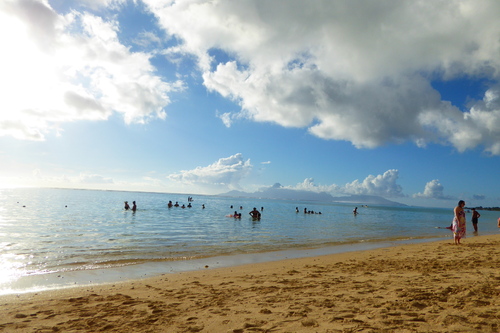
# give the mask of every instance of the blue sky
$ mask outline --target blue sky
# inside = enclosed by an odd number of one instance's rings
[[[279,183],[283,188],[328,192],[335,196],[358,194],[376,195],[411,205],[453,207],[462,198],[471,206],[500,206],[500,3],[496,1],[354,1],[155,1],[95,0],[79,1],[5,0],[0,3],[0,92],[0,187],[35,186],[206,194],[220,194],[234,189],[251,192]]]

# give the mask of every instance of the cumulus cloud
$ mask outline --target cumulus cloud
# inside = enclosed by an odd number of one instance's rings
[[[372,148],[387,144],[411,141],[421,147],[433,142],[453,146],[460,152],[478,147],[493,155],[500,155],[500,58],[497,53],[500,46],[500,3],[495,0],[483,0],[480,6],[473,0],[451,1],[341,1],[319,0],[308,2],[298,0],[278,1],[243,0],[239,1],[168,1],[144,0],[145,7],[156,17],[168,40],[180,42],[161,52],[174,60],[195,58],[206,88],[238,103],[241,111],[216,114],[227,128],[240,118],[292,127],[307,128],[312,135],[329,140],[345,140],[360,148]],[[115,16],[110,19],[104,18],[107,10],[118,10],[127,0],[84,0],[79,3],[104,17],[76,10],[63,15],[53,10],[47,0],[5,0],[0,2],[0,38],[3,42],[0,66],[0,90],[6,93],[0,102],[0,134],[22,139],[43,140],[47,134],[56,131],[61,123],[82,120],[105,120],[114,112],[119,112],[127,123],[145,122],[153,118],[165,119],[171,92],[186,89],[182,81],[167,82],[157,75],[151,59],[157,53],[133,52],[117,38],[120,26]],[[482,99],[461,110],[443,99],[432,86],[432,80],[449,80],[465,78],[492,82]],[[149,31],[143,31],[130,40],[137,46],[147,48],[165,45],[165,40]]]
[[[443,100],[431,84],[432,80],[452,80],[457,78],[486,79],[497,83],[500,75],[500,38],[500,1],[484,0],[479,6],[475,0],[452,1],[339,1],[319,0],[311,2],[296,0],[283,1],[225,0],[208,2],[200,0],[168,2],[144,0],[149,10],[157,16],[161,26],[170,36],[174,36],[182,42],[167,52],[196,57],[206,88],[238,103],[241,107],[240,115],[256,121],[277,123],[283,126],[308,128],[311,134],[324,139],[345,140],[360,148],[372,148],[391,143],[413,142],[420,147],[432,142],[454,146],[459,152],[480,146],[492,154],[500,155],[500,112],[497,87],[491,87],[480,102],[463,111]],[[217,61],[214,52],[224,52],[230,60]],[[229,115],[220,118],[228,125]]]
[[[0,60],[0,89],[3,93],[0,102],[0,135],[8,135],[20,139],[43,140],[46,134],[57,130],[61,123],[82,120],[105,120],[114,112],[119,112],[127,123],[145,122],[152,118],[166,118],[164,109],[170,102],[169,93],[183,88],[182,81],[166,83],[157,75],[151,61],[152,54],[141,52],[131,52],[130,48],[120,43],[118,37],[119,25],[117,21],[104,19],[86,12],[72,11],[65,15],[57,14],[45,0],[5,0],[0,3],[0,37],[3,47]],[[95,6],[116,5],[121,1],[95,1],[87,1]]]
[[[434,199],[444,200],[455,199],[452,197],[444,195],[444,188],[439,181],[439,180],[436,179],[429,182],[425,185],[424,192],[422,193],[417,193],[412,196],[415,198],[417,198]]]
[[[360,195],[373,195],[385,197],[402,197],[406,196],[402,192],[402,187],[396,183],[399,176],[399,170],[393,169],[385,172],[384,174],[375,176],[371,175],[367,176],[362,182],[356,180],[340,188],[341,191],[347,194]]]
[[[397,184],[397,180],[399,177],[399,170],[391,169],[380,175],[375,176],[371,175],[367,176],[363,181],[355,180],[353,182],[342,185],[333,184],[329,185],[316,185],[313,178],[306,178],[303,182],[299,183],[294,186],[288,186],[283,188],[308,191],[319,193],[324,192],[334,195],[342,194],[345,195],[371,195],[385,197],[405,197],[401,186]]]
[[[493,155],[500,155],[500,85],[491,87],[486,91],[483,99],[472,104],[468,112],[461,114],[454,112],[453,107],[449,106],[447,109],[440,113],[424,112],[419,115],[422,124],[433,128],[438,132],[445,135],[450,143],[451,143],[461,152],[483,144],[485,151]]]
[[[240,189],[240,180],[247,176],[253,167],[250,162],[250,159],[245,161],[241,153],[236,154],[226,158],[221,158],[211,165],[203,167],[198,167],[192,170],[184,170],[178,173],[169,175],[168,178],[174,181],[186,184],[192,184],[210,186],[217,186],[232,189]]]
[[[312,178],[307,178],[302,182],[297,184],[294,186],[288,188],[292,189],[301,190],[314,192],[318,193],[322,192],[326,192],[328,193],[333,192],[339,189],[339,186],[335,185],[318,185],[314,183],[314,179]]]

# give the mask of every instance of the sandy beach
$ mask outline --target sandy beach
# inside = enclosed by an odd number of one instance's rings
[[[453,245],[453,239],[378,249],[231,267],[162,275],[158,277],[106,285],[6,296],[0,297],[0,332],[232,332],[236,333],[251,332],[500,332],[500,235],[467,237],[460,246]]]

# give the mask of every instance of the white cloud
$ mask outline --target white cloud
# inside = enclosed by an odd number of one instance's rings
[[[241,153],[236,154],[226,158],[220,158],[217,162],[205,167],[198,167],[192,170],[184,170],[179,173],[169,175],[168,178],[171,180],[182,183],[192,185],[199,185],[221,187],[231,189],[236,189],[240,188],[240,181],[249,174],[253,167],[251,164],[249,159],[245,161]]]
[[[367,176],[362,182],[356,180],[340,188],[341,191],[347,194],[360,195],[373,195],[385,197],[402,197],[406,196],[402,192],[402,187],[396,183],[399,176],[399,170],[393,169],[385,172],[384,174],[375,176],[371,175]]]
[[[43,140],[46,134],[57,130],[60,124],[79,120],[105,120],[114,112],[121,113],[127,123],[144,122],[151,118],[166,118],[165,108],[170,102],[168,93],[183,88],[182,82],[167,83],[155,74],[155,69],[150,63],[151,54],[131,51],[117,39],[118,23],[112,20],[107,21],[91,14],[74,11],[66,15],[59,15],[44,0],[5,0],[0,3],[0,39],[4,46],[0,55],[0,90],[4,92],[0,101],[0,135],[9,135],[20,139]],[[119,4],[119,1],[93,1],[94,4]]]
[[[329,193],[338,190],[339,187],[336,185],[316,185],[313,178],[307,178],[301,183],[299,183],[295,186],[291,187],[287,187],[285,188],[291,189],[309,191],[318,193],[322,192],[326,192]]]
[[[453,199],[453,197],[448,196],[444,195],[444,187],[440,184],[439,180],[436,179],[429,182],[425,185],[424,192],[422,193],[417,193],[412,196],[415,198],[435,199],[446,200]]]
[[[138,37],[133,40],[135,44],[143,47],[147,47],[151,45],[160,45],[162,42],[161,38],[158,37],[158,36],[151,32],[147,31],[142,31],[144,32],[139,33]]]
[[[227,128],[231,127],[232,124],[231,113],[224,113],[220,114],[219,112],[216,112],[216,116],[221,119],[223,123]]]
[[[458,151],[462,152],[480,145],[484,146],[486,151],[493,155],[500,155],[500,86],[498,85],[487,90],[483,100],[475,102],[467,113],[456,113],[453,107],[443,108],[441,113],[429,112],[422,112],[420,116],[420,120],[423,125],[433,128],[455,146]]]
[[[335,184],[327,185],[316,185],[313,178],[307,178],[302,182],[294,186],[287,186],[283,188],[316,192],[325,192],[334,195],[342,194],[355,195],[371,195],[385,197],[406,197],[403,193],[402,188],[397,182],[399,175],[399,171],[394,169],[385,172],[384,174],[375,176],[371,175],[367,176],[362,182],[355,180],[353,182],[345,184],[344,186]]]
[[[272,122],[289,127],[307,127],[312,134],[324,139],[345,140],[360,148],[372,148],[386,144],[412,141],[420,147],[432,142],[452,145],[460,151],[480,146],[492,154],[500,155],[500,127],[487,124],[500,122],[499,107],[486,107],[486,100],[498,98],[494,89],[486,94],[484,104],[474,106],[465,113],[441,99],[429,82],[433,79],[452,79],[464,77],[497,81],[500,75],[500,37],[500,1],[484,0],[480,5],[474,0],[452,1],[299,1],[234,1],[224,0],[209,2],[200,0],[168,2],[144,0],[167,33],[181,39],[183,44],[170,49],[171,53],[195,55],[207,89],[241,104],[241,115],[257,121]],[[234,60],[216,64],[210,52],[215,49],[223,51]]]

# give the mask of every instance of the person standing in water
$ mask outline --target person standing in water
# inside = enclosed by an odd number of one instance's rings
[[[135,212],[137,209],[136,203],[137,202],[133,201],[132,211]]]
[[[477,232],[478,230],[478,218],[481,216],[478,211],[474,208],[472,208],[472,222],[474,230],[474,232]]]
[[[253,219],[260,219],[261,215],[261,213],[254,207],[252,211],[248,213],[250,214],[248,215],[251,215]]]
[[[130,207],[127,200],[126,202],[125,200],[124,205],[125,203],[124,209],[126,210],[130,209]]]

